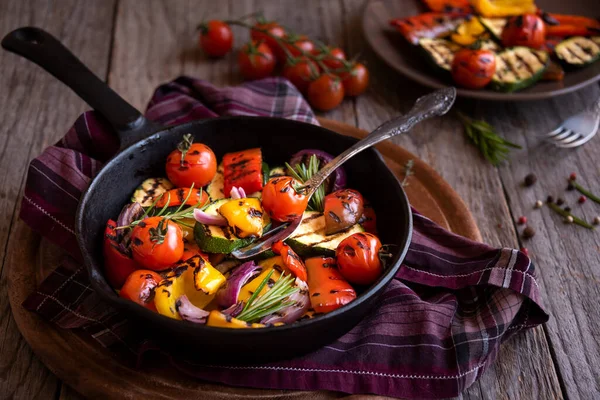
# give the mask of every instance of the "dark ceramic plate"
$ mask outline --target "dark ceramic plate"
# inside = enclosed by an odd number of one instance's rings
[[[364,34],[368,43],[378,55],[394,69],[411,79],[423,85],[433,88],[447,87],[449,83],[434,74],[418,52],[407,43],[398,31],[389,25],[389,19],[407,17],[426,11],[419,0],[370,0],[366,6],[362,22]],[[593,83],[600,79],[600,61],[585,68],[567,72],[562,82],[539,82],[535,85],[522,91],[514,93],[504,93],[487,90],[476,90],[458,89],[459,96],[489,100],[510,101],[536,100],[549,98],[575,91]],[[541,9],[554,13],[572,14],[596,17],[600,16],[600,0],[539,0],[535,2]]]

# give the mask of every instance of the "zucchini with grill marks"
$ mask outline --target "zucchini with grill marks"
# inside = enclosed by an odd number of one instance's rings
[[[211,201],[215,202],[214,201],[228,197],[229,197],[229,194],[225,195],[223,190],[224,184],[223,166],[221,162],[218,167],[215,175],[212,180],[208,185],[206,189],[208,195]]]
[[[583,67],[593,63],[600,58],[600,37],[585,38],[585,37],[578,36],[576,37],[572,37],[561,42],[555,47],[555,53],[558,58],[565,67]]]
[[[131,199],[132,202],[138,202],[143,207],[150,207],[156,199],[162,194],[175,187],[168,179],[160,177],[161,178],[149,178],[143,181],[143,182],[134,192]]]
[[[502,33],[507,21],[507,18],[489,18],[479,17],[479,21],[492,36],[496,41],[501,41]]]
[[[496,59],[496,71],[490,85],[493,90],[504,92],[513,92],[524,89],[532,85],[541,78],[549,63],[549,56],[547,52],[523,47],[514,47],[497,54]]]
[[[424,38],[419,41],[419,45],[430,65],[438,72],[442,74],[447,78],[450,77],[452,62],[454,58],[454,53],[461,49],[461,47],[455,43],[444,39],[434,39]]]

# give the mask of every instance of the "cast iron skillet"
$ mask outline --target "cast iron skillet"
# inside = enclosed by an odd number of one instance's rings
[[[106,221],[117,216],[135,188],[147,177],[163,176],[166,157],[175,147],[185,133],[193,133],[195,140],[211,147],[219,159],[226,153],[254,147],[262,147],[264,159],[273,165],[281,164],[297,151],[307,148],[318,148],[336,156],[357,141],[314,125],[282,119],[258,117],[229,117],[204,120],[166,128],[150,122],[90,71],[54,37],[39,28],[25,27],[9,33],[2,41],[3,47],[36,63],[67,85],[113,125],[121,141],[121,151],[108,162],[94,179],[81,199],[76,218],[77,239],[94,289],[103,299],[143,324],[146,333],[158,335],[177,349],[188,352],[192,347],[207,360],[226,362],[245,362],[280,359],[308,352],[329,343],[349,330],[367,314],[398,270],[408,248],[412,231],[412,219],[408,200],[398,180],[386,166],[378,152],[371,148],[359,154],[344,165],[349,177],[349,185],[367,196],[378,214],[378,229],[383,243],[393,244],[393,257],[384,275],[374,284],[363,291],[355,301],[329,314],[281,327],[242,330],[208,327],[167,318],[118,297],[103,277],[102,238]]]

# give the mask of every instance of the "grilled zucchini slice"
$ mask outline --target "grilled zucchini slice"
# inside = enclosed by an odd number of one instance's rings
[[[589,38],[578,36],[572,37],[561,42],[555,47],[555,53],[559,60],[567,67],[583,67],[593,63],[600,58],[600,36]]]
[[[502,32],[506,24],[507,20],[506,18],[491,18],[479,17],[479,21],[492,36],[496,41],[501,41]]]
[[[222,163],[218,165],[216,173],[212,181],[208,185],[206,189],[208,195],[211,201],[213,202],[217,200],[226,198],[223,190],[224,186],[224,182],[223,167]]]
[[[143,182],[134,192],[131,199],[131,202],[138,202],[143,207],[150,207],[156,199],[162,194],[173,188],[174,186],[168,179],[160,177],[161,178],[149,178],[143,181]]]
[[[452,62],[454,58],[454,53],[461,49],[461,46],[448,40],[435,38],[434,39],[424,38],[419,41],[419,46],[424,54],[428,62],[436,72],[443,74],[446,78],[450,77]]]
[[[549,56],[547,52],[523,47],[514,47],[497,54],[496,59],[496,71],[490,85],[492,89],[503,92],[513,92],[524,89],[532,85],[541,78],[549,63]]]

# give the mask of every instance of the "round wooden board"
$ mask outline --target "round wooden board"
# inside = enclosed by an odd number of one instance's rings
[[[380,396],[349,396],[339,393],[324,391],[312,392],[251,389],[208,383],[177,374],[168,368],[157,366],[147,366],[139,370],[127,367],[112,357],[110,353],[92,341],[83,339],[72,331],[57,328],[21,306],[25,299],[58,262],[62,254],[60,250],[35,234],[23,222],[19,221],[12,243],[18,243],[8,262],[8,292],[13,315],[21,333],[43,363],[63,381],[79,392],[91,398],[202,399],[250,399],[263,398],[288,399],[328,399],[342,397],[376,399]],[[415,160],[415,175],[409,178],[409,185],[405,188],[412,205],[425,215],[456,233],[477,240],[482,239],[472,216],[459,196],[432,168],[409,152],[391,143],[384,143],[378,147],[390,167],[399,177],[403,177],[403,165],[409,160]],[[365,136],[367,132],[339,122],[321,119],[322,126],[343,134],[359,138]]]

